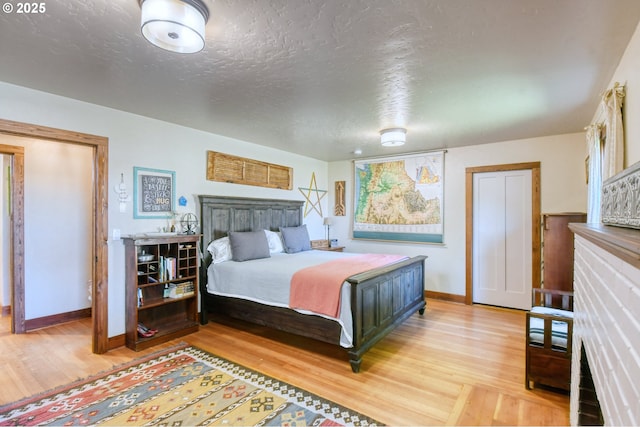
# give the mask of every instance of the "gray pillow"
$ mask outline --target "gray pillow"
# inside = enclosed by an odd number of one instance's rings
[[[282,234],[283,242],[286,253],[295,253],[303,251],[311,250],[310,240],[306,225],[302,225],[297,227],[281,227],[280,230]]]
[[[255,259],[266,258],[270,257],[270,254],[268,242],[266,235],[263,230],[252,232],[230,232],[229,235],[232,257],[232,261],[245,261]]]

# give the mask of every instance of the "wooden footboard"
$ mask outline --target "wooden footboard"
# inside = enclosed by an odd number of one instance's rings
[[[424,314],[425,305],[423,285],[425,256],[418,256],[413,258],[350,277],[353,324],[353,347],[347,350],[353,372],[359,372],[363,355],[375,344],[414,313]],[[207,324],[209,311],[222,315],[270,327],[287,332],[339,345],[341,330],[337,322],[318,316],[300,314],[294,310],[278,307],[273,307],[245,300],[211,295],[206,292],[206,281],[202,281],[201,290],[201,324]]]
[[[363,354],[397,326],[418,310],[423,315],[426,304],[424,298],[424,262],[427,256],[418,256],[401,262],[353,276],[347,280],[351,285],[351,295],[354,332],[354,346],[348,351],[353,372],[359,372]]]

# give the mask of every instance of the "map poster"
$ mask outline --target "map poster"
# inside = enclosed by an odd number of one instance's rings
[[[384,158],[366,159],[354,161],[354,208],[353,239],[363,239],[428,243],[443,243],[443,239],[444,151],[439,151]]]

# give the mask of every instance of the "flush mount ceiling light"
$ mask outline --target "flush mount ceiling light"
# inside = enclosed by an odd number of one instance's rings
[[[139,0],[141,9],[141,28],[143,36],[151,43],[165,50],[181,53],[193,53],[201,51],[205,44],[205,26],[210,12],[202,0]]]
[[[380,131],[381,139],[381,144],[386,147],[391,147],[404,145],[406,141],[406,129],[402,128],[391,128]]]

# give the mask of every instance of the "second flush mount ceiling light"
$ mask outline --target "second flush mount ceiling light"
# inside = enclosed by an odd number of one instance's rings
[[[402,128],[391,128],[380,131],[381,139],[381,144],[386,147],[391,147],[404,145],[406,141],[406,129]]]

